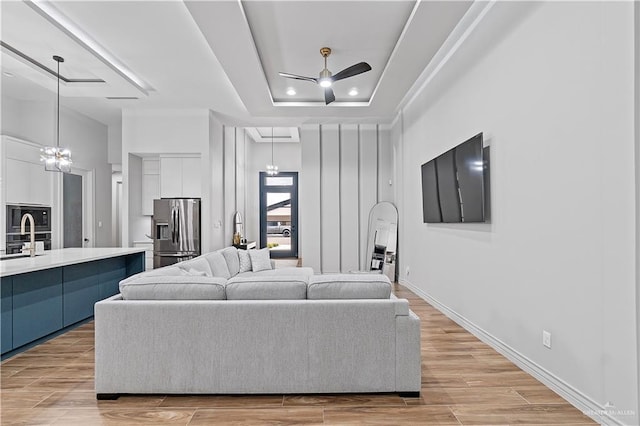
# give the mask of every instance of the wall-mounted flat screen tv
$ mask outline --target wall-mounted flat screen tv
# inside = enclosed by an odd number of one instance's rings
[[[488,218],[488,209],[489,147],[483,148],[483,134],[479,133],[466,141],[422,165],[423,223],[432,223],[486,222]]]

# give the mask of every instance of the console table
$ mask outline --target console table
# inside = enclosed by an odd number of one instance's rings
[[[247,241],[249,242],[238,244],[237,244],[232,245],[238,249],[246,250],[253,249],[257,248],[256,247],[256,242],[254,241]]]

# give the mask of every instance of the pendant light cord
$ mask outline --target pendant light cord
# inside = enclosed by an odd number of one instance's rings
[[[271,165],[274,166],[274,148],[273,143],[274,145],[273,134],[274,134],[273,127],[271,129]]]
[[[60,124],[60,77],[59,73],[60,69],[60,61],[57,61],[57,115],[57,134],[56,147],[59,148],[59,136],[60,130],[59,132]]]

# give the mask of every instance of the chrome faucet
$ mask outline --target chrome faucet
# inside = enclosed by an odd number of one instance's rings
[[[30,231],[30,250],[29,248],[30,257],[35,257],[36,253],[35,248],[35,225],[33,216],[29,213],[25,213],[22,217],[21,222],[21,235],[26,235],[25,228],[26,220],[29,219]]]

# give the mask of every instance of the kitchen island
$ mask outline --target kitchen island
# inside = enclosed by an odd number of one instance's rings
[[[58,334],[62,331],[93,316],[93,310],[95,302],[119,293],[118,285],[120,280],[144,270],[144,250],[139,248],[69,248],[47,251],[35,257],[23,257],[0,260],[0,348],[3,358],[28,345]]]

